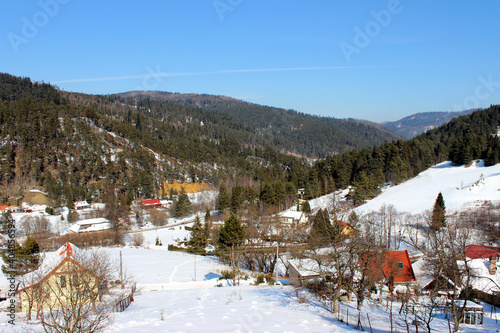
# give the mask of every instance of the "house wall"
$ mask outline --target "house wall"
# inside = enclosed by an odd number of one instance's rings
[[[300,275],[293,265],[289,264],[289,284],[295,286],[295,287],[299,287],[301,284],[300,279]]]
[[[68,260],[66,260],[63,264],[51,272],[37,284],[20,291],[21,311],[37,311],[38,309],[57,308],[75,303],[80,305],[85,303],[89,303],[98,297],[99,285],[97,277],[85,271],[79,266]],[[65,287],[60,286],[61,276],[64,276],[66,283]]]

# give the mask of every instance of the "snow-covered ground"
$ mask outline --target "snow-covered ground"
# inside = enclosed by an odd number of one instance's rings
[[[450,162],[441,163],[421,173],[416,177],[396,186],[388,188],[381,194],[372,200],[357,208],[356,212],[361,214],[377,210],[385,204],[394,206],[398,211],[416,214],[432,208],[439,192],[443,194],[447,211],[450,212],[487,201],[500,201],[500,164],[488,167],[484,167],[484,162],[480,161],[468,167],[462,166],[452,166]]]
[[[332,314],[317,300],[306,293],[299,293],[291,286],[250,285],[254,280],[241,281],[241,286],[231,286],[231,281],[219,281],[221,270],[230,269],[213,258],[168,251],[167,246],[189,237],[189,232],[181,225],[162,229],[142,231],[145,240],[141,247],[104,248],[117,261],[121,253],[126,274],[137,282],[139,292],[135,296],[134,301],[126,311],[115,314],[113,323],[106,332],[322,332],[357,332],[353,327],[338,321],[336,314]],[[415,179],[385,190],[381,195],[357,209],[359,213],[377,210],[384,204],[394,205],[397,210],[418,213],[431,208],[438,193],[442,191],[448,211],[457,209],[465,205],[472,205],[487,200],[500,201],[500,164],[492,167],[486,167],[481,163],[475,163],[469,167],[456,167],[443,163],[419,174]],[[386,307],[367,303],[362,312],[363,319],[368,313],[373,332],[390,332],[389,312]],[[9,319],[4,311],[0,316],[0,332],[42,332],[39,326],[28,325],[22,321],[22,314],[17,314],[15,328],[7,323]],[[475,332],[479,333],[494,332],[500,327],[500,323],[490,317],[490,306],[485,307],[485,322],[483,326],[461,325],[462,332]],[[448,332],[448,321],[439,315],[431,324],[435,332]],[[332,201],[332,194],[311,201],[311,207],[328,207]],[[352,324],[357,315],[354,303],[342,303],[343,314],[348,309]],[[5,290],[7,283],[6,277],[0,274],[0,289]],[[406,332],[406,328],[394,326],[396,331]],[[364,330],[369,331],[366,320],[362,319]],[[156,238],[162,241],[163,246],[155,246]],[[410,332],[415,332],[415,327],[411,327]],[[339,197],[348,193],[344,191]],[[500,320],[500,312],[496,317]]]
[[[287,286],[250,285],[255,280],[242,281],[240,286],[231,286],[231,281],[218,280],[220,270],[229,268],[212,258],[167,251],[164,247],[154,246],[137,248],[129,247],[102,249],[118,260],[122,251],[123,264],[128,275],[132,276],[138,283],[138,292],[134,297],[134,301],[124,312],[115,314],[113,323],[105,332],[145,333],[150,332],[353,332],[358,331],[352,326],[359,316],[352,301],[341,305],[341,316],[345,322],[337,321],[337,314],[333,314],[315,298],[306,292],[296,292],[295,288]],[[381,305],[366,303],[361,316],[363,327],[368,331],[368,313],[373,332],[390,332],[389,314],[385,304]],[[9,319],[5,312],[0,318],[0,332],[24,332],[28,329],[34,332],[43,332],[39,326],[23,322],[21,314],[17,314],[15,328],[6,323]],[[490,310],[486,308],[485,326],[462,325],[462,332],[494,332],[499,326],[494,319],[490,319]],[[448,332],[448,322],[440,315],[432,324],[435,332]],[[183,231],[175,231],[168,235],[165,230],[159,233],[164,239],[182,237]],[[347,327],[345,320],[348,310],[351,325]],[[400,304],[394,303],[394,312],[397,313]],[[397,330],[402,332],[407,330],[394,324]],[[414,326],[410,331],[415,333]],[[155,234],[145,236],[149,238]]]

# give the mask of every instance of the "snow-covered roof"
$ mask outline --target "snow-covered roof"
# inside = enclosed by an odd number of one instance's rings
[[[19,289],[23,289],[31,286],[37,283],[46,276],[67,258],[75,260],[75,256],[79,254],[81,251],[78,247],[73,244],[69,242],[67,242],[54,252],[46,253],[41,256],[41,262],[38,269],[32,272],[23,275],[20,284]]]
[[[75,208],[82,207],[90,207],[89,203],[85,200],[83,201],[78,201],[74,202],[74,206]]]
[[[478,258],[480,259],[471,259],[467,261],[468,265],[471,267],[473,275],[471,282],[473,288],[484,292],[489,294],[500,293],[500,270],[498,269],[496,270],[496,274],[493,275],[489,274],[489,267],[490,263],[488,259]],[[461,261],[457,261],[458,264],[463,266],[465,262]]]
[[[304,259],[292,259],[288,260],[288,264],[293,266],[295,270],[299,273],[301,277],[309,277],[318,276],[320,271],[317,261],[313,260],[313,259],[306,258]]]
[[[83,232],[98,231],[112,229],[113,227],[111,223],[107,219],[103,218],[92,218],[94,219],[89,219],[77,221],[76,223],[69,228],[70,230],[71,231],[76,233]]]
[[[296,211],[289,210],[279,213],[279,216],[285,218],[292,218],[295,220],[299,220],[302,216],[304,213],[300,211]]]
[[[420,259],[413,263],[412,262],[413,271],[415,275],[417,285],[421,288],[424,288],[431,283],[434,279],[434,278],[429,271],[428,266],[424,259]]]

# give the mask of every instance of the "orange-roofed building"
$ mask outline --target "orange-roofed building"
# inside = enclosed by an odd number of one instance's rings
[[[408,250],[402,251],[388,251],[384,253],[384,261],[382,266],[382,270],[384,277],[390,280],[393,279],[394,283],[409,283],[415,281],[415,277],[411,262],[409,257]]]
[[[361,260],[367,263],[373,281],[386,282],[389,286],[391,293],[394,289],[394,285],[401,285],[414,283],[416,280],[415,276],[409,256],[408,251],[404,250],[405,251],[388,251],[380,253],[369,253],[362,257]]]

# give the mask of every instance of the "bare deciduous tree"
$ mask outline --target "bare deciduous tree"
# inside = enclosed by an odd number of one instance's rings
[[[37,216],[27,215],[22,219],[21,224],[23,230],[26,236],[36,236],[44,234],[49,234],[50,232],[49,220],[45,217],[41,217]]]

